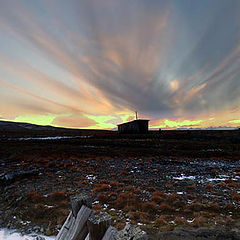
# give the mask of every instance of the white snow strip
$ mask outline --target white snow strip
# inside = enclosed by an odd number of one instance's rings
[[[52,140],[67,139],[83,138],[89,138],[92,136],[86,135],[83,135],[79,136],[53,136],[49,137],[51,136],[47,137],[28,137],[14,138],[10,138],[7,140],[18,140],[22,141],[35,140]]]
[[[26,235],[21,235],[21,234],[16,232],[12,230],[4,229],[0,229],[0,240],[33,240],[38,236],[40,236],[47,240],[54,240],[55,238],[55,236],[51,237],[49,237],[41,235],[34,234]]]
[[[178,180],[183,180],[187,179],[194,180],[195,178],[195,176],[186,176],[183,174],[182,173],[180,177],[173,177],[173,179]]]

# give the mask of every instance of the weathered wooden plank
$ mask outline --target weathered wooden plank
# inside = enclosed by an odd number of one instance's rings
[[[86,237],[88,233],[87,222],[88,218],[95,212],[93,210],[83,205],[78,213],[73,226],[72,226],[67,235],[65,240],[85,240]]]
[[[104,240],[115,240],[116,238],[117,233],[117,229],[112,226],[109,226],[103,238],[101,239]]]
[[[108,228],[111,224],[111,217],[108,213],[102,212],[89,218],[87,224],[90,236],[90,240],[101,240],[103,237]]]
[[[89,232],[88,234],[85,239],[85,240],[89,240],[90,238]]]
[[[90,195],[88,194],[90,193],[83,192],[81,193],[71,197],[70,199],[72,208],[73,216],[76,218],[79,211],[82,206],[83,205],[84,205],[89,208],[92,208],[92,199]]]
[[[59,232],[56,238],[56,240],[64,240],[69,230],[71,225],[75,220],[73,216],[72,212],[71,210],[67,218]]]

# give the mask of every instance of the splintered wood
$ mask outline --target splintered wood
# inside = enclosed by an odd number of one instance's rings
[[[107,213],[100,212],[102,213],[97,214],[91,209],[92,205],[91,197],[86,193],[81,193],[71,198],[72,211],[69,214],[66,220],[58,234],[55,240],[121,240],[148,240],[147,234],[138,227],[127,224],[125,228],[118,232],[117,229],[111,226],[111,216]]]
[[[76,219],[73,215],[72,210],[70,213],[62,228],[57,236],[56,240],[76,240],[85,239],[88,233],[87,222],[88,218],[94,213],[91,209],[83,205],[78,213]]]

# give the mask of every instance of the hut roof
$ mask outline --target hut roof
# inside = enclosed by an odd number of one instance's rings
[[[143,119],[139,119],[135,120],[123,123],[116,125],[119,126],[124,125],[130,123],[135,123],[140,122],[149,121],[151,120]]]

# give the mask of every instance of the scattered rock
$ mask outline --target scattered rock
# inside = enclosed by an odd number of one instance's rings
[[[33,240],[44,240],[46,239],[40,236],[38,236]]]
[[[117,233],[116,238],[116,240],[130,240],[128,239],[135,240],[147,240],[148,238],[147,234],[138,227],[128,224],[126,224],[125,228]]]
[[[181,229],[175,229],[174,231],[170,232],[165,232],[159,233],[150,239],[169,240],[187,240],[185,239],[192,240],[197,240],[201,239],[208,240],[240,240],[240,232],[238,231],[230,230],[228,231],[224,229],[218,229],[204,228],[200,228],[195,230]]]

